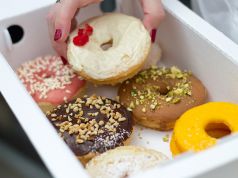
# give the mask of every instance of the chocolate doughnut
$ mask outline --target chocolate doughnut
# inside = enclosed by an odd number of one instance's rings
[[[60,105],[52,111],[47,113],[47,116],[53,124],[58,131],[60,135],[69,146],[71,149],[82,162],[85,163],[93,157],[98,154],[114,148],[120,146],[124,145],[132,133],[133,127],[132,113],[123,106],[115,101],[110,99],[94,95],[89,97],[85,96],[82,98],[78,98],[67,103],[63,105]]]
[[[199,80],[189,72],[182,71],[176,67],[166,68],[159,68],[155,66],[141,72],[137,75],[131,79],[123,82],[119,89],[118,93],[121,103],[133,111],[133,117],[137,123],[150,128],[161,130],[169,130],[173,128],[176,120],[187,110],[193,107],[204,103],[207,97],[205,88],[200,80]]]

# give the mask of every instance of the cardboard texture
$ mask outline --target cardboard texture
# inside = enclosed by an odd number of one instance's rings
[[[16,76],[14,70],[22,63],[38,56],[42,56],[48,54],[54,54],[48,35],[47,23],[45,18],[50,6],[46,6],[39,9],[16,16],[0,18],[0,84],[0,90],[23,128],[46,165],[53,176],[58,178],[73,177],[87,177],[86,173],[67,146],[60,138],[46,118]],[[236,92],[238,88],[238,61],[236,57],[238,56],[238,47],[231,41],[218,31],[213,28],[176,0],[166,0],[163,1],[166,12],[166,17],[158,30],[157,41],[161,45],[163,52],[162,61],[157,65],[163,65],[170,66],[175,65],[183,69],[191,70],[205,85],[209,93],[209,100],[214,101],[223,101],[238,102],[238,93]],[[238,158],[238,154],[229,152],[225,158],[218,156],[227,151],[228,147],[238,148],[238,138],[235,136],[213,148],[196,155],[190,154],[181,156],[164,164],[160,167],[139,176],[140,177],[173,177],[195,177],[220,167]],[[169,143],[163,141],[163,137],[172,132],[160,132],[136,126],[135,132],[132,138],[132,145],[140,145],[158,150],[170,157]],[[136,16],[141,18],[143,14],[137,0],[126,1],[120,0],[117,3],[117,11]],[[24,35],[22,40],[15,44],[11,44],[10,38],[6,28],[15,23],[24,29]],[[88,92],[115,98],[117,90],[115,87],[105,86],[98,87],[90,86]],[[93,5],[82,9],[77,17],[79,22],[93,16],[102,14],[98,5]],[[212,158],[214,163],[207,164]]]

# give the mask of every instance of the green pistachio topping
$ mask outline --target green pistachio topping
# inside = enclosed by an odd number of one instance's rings
[[[138,88],[134,86],[131,90],[131,96],[135,98],[135,102],[131,103],[129,107],[133,110],[136,106],[141,105],[149,104],[151,110],[154,110],[159,107],[161,103],[158,102],[159,100],[164,101],[169,104],[176,104],[180,102],[183,97],[192,95],[192,90],[191,83],[188,78],[191,74],[191,73],[186,71],[182,71],[176,67],[166,68],[165,67],[159,68],[156,66],[152,66],[152,67],[139,73],[135,78],[135,82],[138,84],[143,84],[143,88],[142,89],[138,89]],[[168,86],[162,90],[159,86],[155,85],[150,82],[147,83],[148,80],[152,80],[156,81],[159,80],[163,82]],[[168,82],[173,79],[176,80],[175,84],[171,85],[172,84]],[[145,112],[145,110],[143,107],[143,112]]]

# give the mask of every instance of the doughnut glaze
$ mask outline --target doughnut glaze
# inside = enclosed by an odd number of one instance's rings
[[[176,121],[182,113],[193,107],[204,103],[207,97],[205,88],[201,82],[194,76],[188,72],[182,71],[176,67],[166,68],[159,68],[155,66],[141,72],[131,79],[124,82],[122,84],[119,88],[118,93],[121,103],[133,111],[133,117],[137,123],[150,128],[161,130],[168,130],[172,129]]]
[[[193,151],[197,152],[208,148],[216,144],[218,139],[214,137],[221,137],[227,134],[227,128],[232,133],[238,132],[238,106],[237,104],[222,102],[209,102],[209,103],[193,108],[184,113],[177,121],[175,125],[173,134],[170,146],[171,146],[171,150],[174,155],[188,151]],[[207,129],[211,129],[208,133]],[[206,127],[209,126],[209,128]]]
[[[60,58],[56,56],[46,56],[44,57],[39,57],[34,60],[27,62],[23,64],[18,68],[17,73],[20,79],[23,83],[31,95],[38,104],[45,103],[56,106],[64,102],[73,98],[80,93],[82,88],[85,86],[86,82],[80,76],[76,75],[71,67],[67,65],[63,65],[63,64]]]
[[[96,155],[96,154],[105,152],[107,150],[112,149],[118,146],[124,145],[124,142],[128,139],[132,132],[133,128],[133,122],[131,112],[127,111],[127,109],[115,101],[103,97],[97,96],[86,97],[78,98],[67,103],[63,105],[60,105],[52,111],[46,114],[47,116],[53,124],[60,134],[65,141],[76,155],[81,160],[85,157],[90,154]]]

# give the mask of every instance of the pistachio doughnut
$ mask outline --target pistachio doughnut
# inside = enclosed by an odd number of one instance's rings
[[[161,130],[168,130],[172,129],[176,121],[184,112],[193,107],[204,103],[207,97],[205,88],[199,79],[198,79],[190,73],[185,71],[182,71],[175,67],[165,68],[152,67],[148,69],[141,72],[137,75],[131,79],[124,82],[122,84],[119,88],[118,94],[121,103],[133,112],[133,117],[137,123],[150,128]]]
[[[218,138],[225,135],[229,133],[227,130],[228,129],[231,133],[238,132],[238,105],[230,103],[222,102],[209,102],[209,103],[193,108],[184,113],[177,121],[175,125],[173,134],[170,146],[172,154],[175,155],[188,151],[193,151],[197,152],[208,148],[216,144]],[[206,131],[210,129],[212,134]]]
[[[133,76],[142,69],[150,51],[151,43],[151,39],[141,20],[131,16],[117,13],[109,13],[104,15],[92,18],[84,22],[74,31],[70,35],[68,46],[67,55],[69,62],[78,73],[86,79],[97,84],[115,84],[123,81]]]
[[[78,98],[67,103],[59,106],[50,112],[47,113],[47,116],[59,133],[60,135],[80,160],[84,164],[93,157],[98,154],[102,153],[106,151],[126,144],[129,142],[129,138],[132,133],[133,129],[133,125],[132,114],[127,109],[117,102],[110,99],[98,96],[92,96],[88,97]]]
[[[169,158],[162,153],[154,150],[136,146],[123,146],[112,150],[110,150],[94,158],[86,165],[86,169],[92,178],[125,178],[137,173],[140,171],[144,171],[151,168],[158,166],[161,163],[167,160]]]

